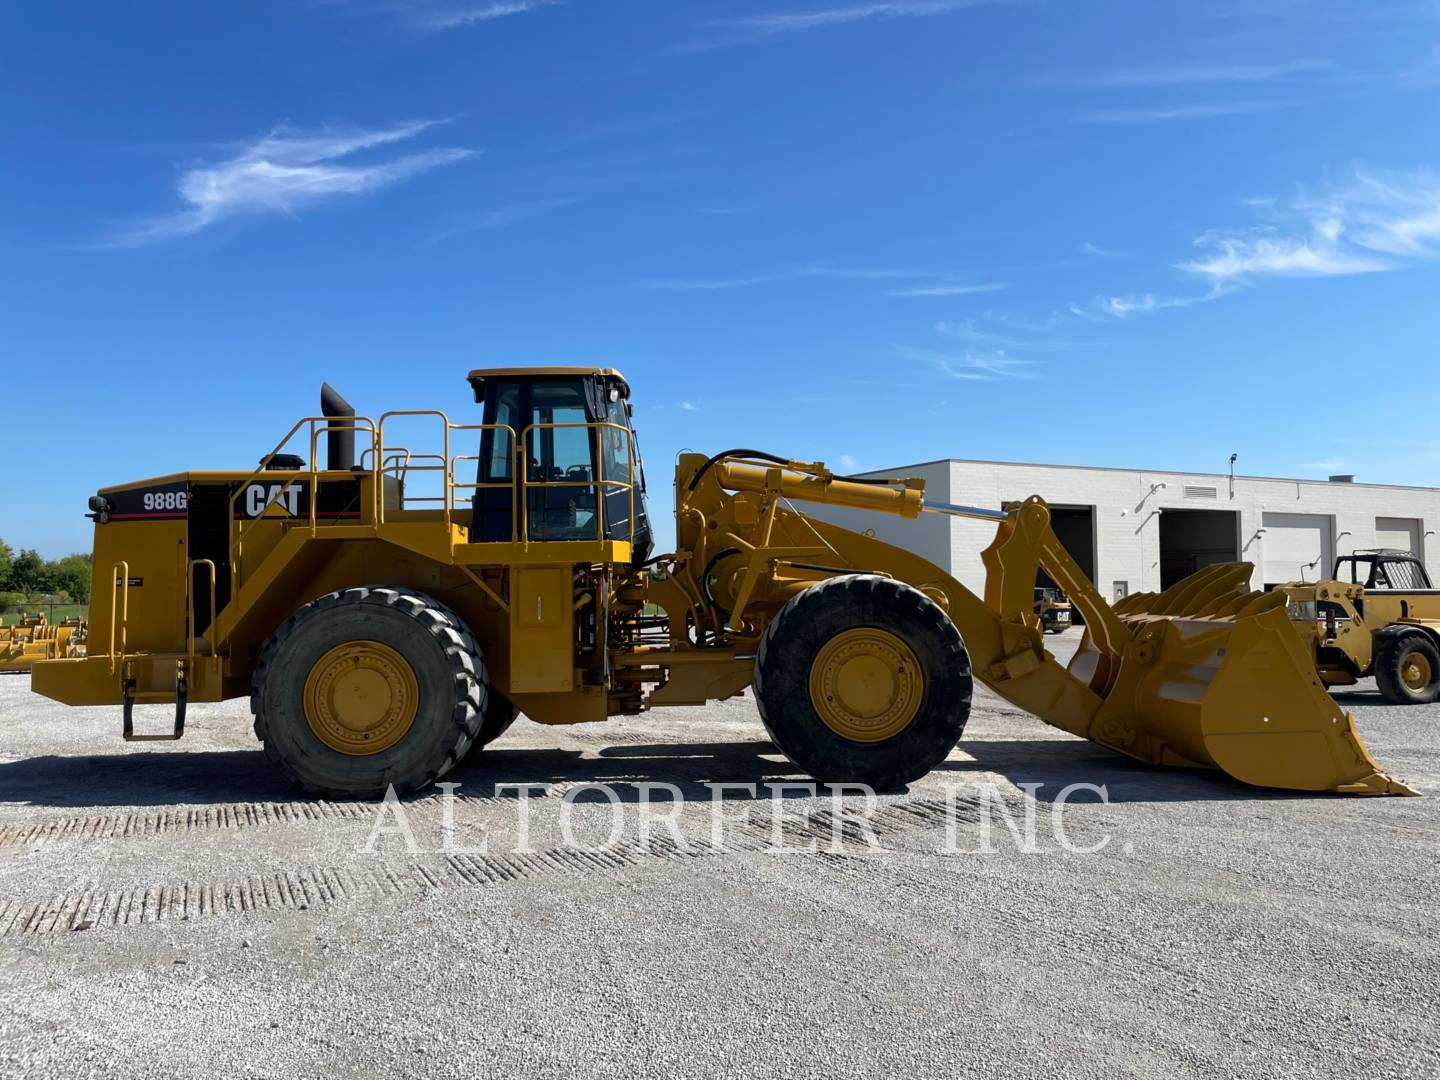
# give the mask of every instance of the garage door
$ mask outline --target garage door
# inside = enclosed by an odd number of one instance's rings
[[[1262,539],[1262,578],[1266,587],[1284,582],[1301,580],[1303,567],[1305,578],[1312,581],[1329,576],[1333,562],[1331,520],[1329,516],[1281,513],[1264,513],[1263,518],[1264,535]]]
[[[1420,548],[1420,538],[1419,523],[1417,519],[1382,517],[1376,517],[1376,546],[1404,551],[1418,555]]]

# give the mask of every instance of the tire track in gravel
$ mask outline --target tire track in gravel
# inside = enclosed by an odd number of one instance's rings
[[[266,802],[235,803],[161,811],[118,812],[98,815],[73,815],[0,826],[0,850],[11,848],[33,849],[73,841],[88,843],[168,837],[184,837],[202,833],[365,820],[374,817],[384,804],[379,802],[296,801],[276,803]],[[442,816],[444,804],[439,797],[429,796],[401,803],[407,815],[420,814],[422,819]],[[458,807],[514,802],[506,796],[480,796],[457,792],[453,797]],[[569,784],[557,783],[547,787],[548,795],[561,798],[571,787],[584,787],[583,783]]]
[[[86,842],[149,838],[166,835],[180,836],[207,832],[362,819],[374,814],[376,804],[315,801],[292,801],[281,803],[236,803],[162,811],[78,815],[0,826],[0,849],[17,847],[36,848],[59,842],[75,840]]]
[[[579,876],[617,872],[648,862],[682,862],[731,854],[758,853],[772,849],[773,825],[768,818],[740,823],[722,848],[706,839],[687,837],[683,848],[670,837],[653,836],[602,850],[559,848],[501,854],[425,853],[402,863],[382,861],[360,868],[315,865],[214,878],[173,880],[113,888],[92,880],[75,890],[43,897],[0,900],[0,937],[46,934],[261,911],[318,909],[353,898],[404,897],[443,889],[493,886],[557,876]],[[781,832],[785,845],[813,840],[817,848],[811,854],[827,859],[872,863],[871,873],[881,864],[851,858],[871,850],[864,829],[846,809],[838,816],[827,807],[782,818]],[[923,800],[882,806],[865,822],[878,837],[921,829],[942,828],[952,811],[959,822],[978,822],[980,806],[964,801]],[[924,883],[901,872],[898,877],[887,876],[888,884],[918,889]],[[332,806],[355,806],[369,814],[369,804],[328,804]],[[819,850],[821,845],[837,845],[841,852]]]
[[[556,848],[500,855],[460,854],[418,856],[404,863],[382,862],[362,869],[314,866],[205,880],[191,879],[114,889],[92,882],[80,889],[45,899],[0,902],[0,936],[33,935],[107,927],[134,926],[169,919],[187,920],[213,915],[320,908],[353,898],[370,899],[423,894],[442,889],[493,885],[565,875],[586,875],[622,870],[651,859],[678,861],[711,854],[697,844],[687,851],[653,840],[648,847],[633,845],[602,851]]]

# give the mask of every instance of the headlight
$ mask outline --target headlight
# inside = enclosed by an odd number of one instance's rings
[[[1290,599],[1286,607],[1288,618],[1292,621],[1313,623],[1317,621],[1317,607],[1315,599]]]

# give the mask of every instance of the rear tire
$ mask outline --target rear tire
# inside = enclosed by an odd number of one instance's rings
[[[488,696],[486,671],[479,647],[458,616],[427,595],[403,588],[364,587],[328,594],[302,607],[282,624],[265,647],[253,676],[252,708],[256,732],[268,758],[310,793],[347,798],[373,798],[384,794],[391,785],[403,792],[426,786],[451,769],[469,749],[481,727]]]
[[[957,629],[942,609],[924,593],[904,583],[876,575],[849,575],[827,580],[794,596],[768,625],[757,654],[754,684],[761,719],[774,743],[792,762],[820,781],[865,783],[879,790],[895,789],[923,776],[949,755],[961,736],[968,717],[973,689],[969,658]]]
[[[1387,701],[1393,704],[1426,704],[1440,699],[1440,651],[1428,636],[1418,633],[1411,633],[1391,640],[1382,648],[1375,661],[1374,672],[1378,688]]]

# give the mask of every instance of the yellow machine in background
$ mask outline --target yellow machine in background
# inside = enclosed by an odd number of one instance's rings
[[[86,623],[79,618],[63,620],[60,624],[49,624],[42,612],[27,616],[23,611],[12,625],[0,625],[0,672],[28,672],[36,661],[79,657],[85,654]]]
[[[1069,601],[1060,590],[1048,587],[1036,587],[1035,592],[1035,613],[1046,633],[1062,633],[1072,625],[1072,607]]]
[[[1372,674],[1384,699],[1393,704],[1422,704],[1440,700],[1440,593],[1435,590],[1422,563],[1410,552],[1369,548],[1336,559],[1331,580],[1292,582],[1275,586],[1286,598],[1289,615],[1312,654],[1318,675],[1327,686],[1351,685]]]
[[[324,794],[365,795],[426,784],[508,727],[518,708],[539,723],[564,724],[731,697],[751,686],[773,742],[799,767],[819,779],[895,787],[924,775],[955,748],[969,713],[973,677],[1054,726],[1153,764],[1220,768],[1252,784],[1320,791],[1410,792],[1382,772],[1318,680],[1279,596],[1248,592],[1249,566],[1212,566],[1163,593],[1112,611],[1056,538],[1045,503],[1035,497],[1004,512],[926,501],[921,480],[865,480],[753,450],[680,455],[675,472],[676,552],[654,557],[626,381],[612,369],[488,369],[470,373],[482,422],[454,424],[440,412],[395,412],[364,419],[326,386],[320,416],[303,418],[254,471],[182,473],[105,489],[90,501],[95,528],[92,655],[35,665],[34,688],[69,704],[122,703],[126,738],[180,736],[186,703],[249,695],[266,754],[300,782]],[[993,521],[996,537],[982,555],[988,576],[983,598],[920,556],[802,513],[813,502],[911,517],[929,511]],[[1045,648],[1033,590],[1041,567],[1085,617],[1085,635],[1067,671]],[[161,736],[134,735],[132,706],[174,701],[175,729]],[[434,446],[426,455],[394,446],[388,433],[404,422],[432,425]],[[308,439],[309,461],[283,451],[300,433]],[[327,444],[325,469],[314,464],[322,434]]]

